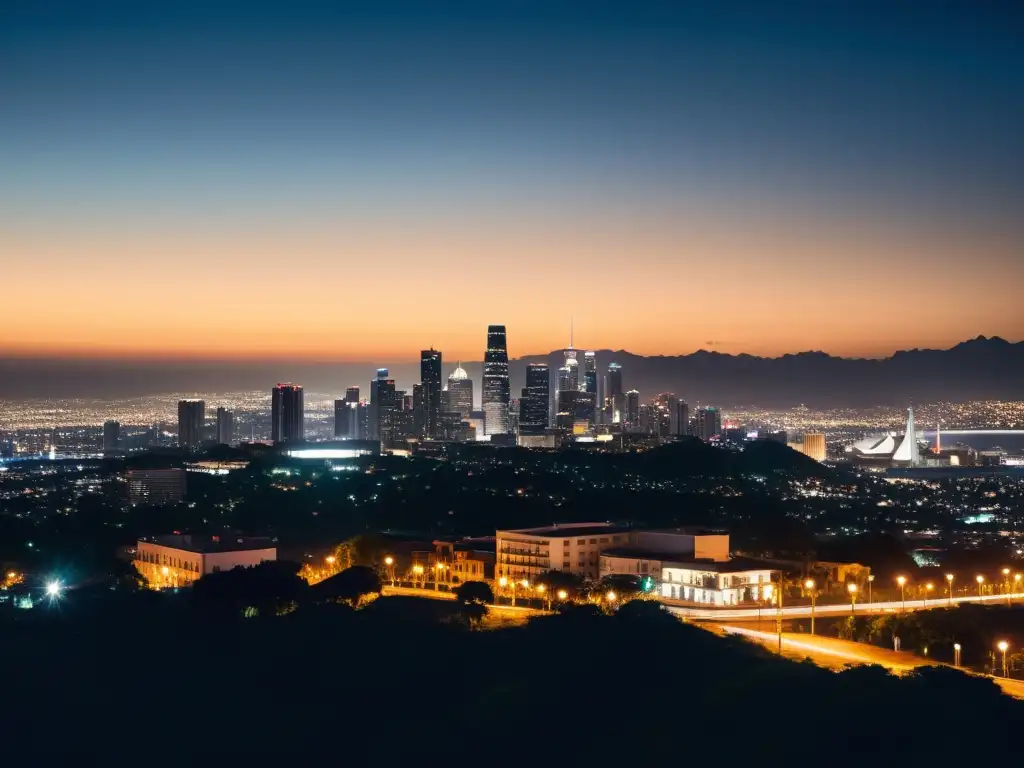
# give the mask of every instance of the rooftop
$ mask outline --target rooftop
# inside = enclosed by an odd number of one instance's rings
[[[779,570],[770,563],[761,560],[740,557],[724,561],[716,561],[705,559],[692,559],[688,560],[674,559],[666,559],[662,567],[669,567],[720,573],[731,573],[758,570]]]
[[[643,559],[666,562],[671,561],[674,563],[678,561],[682,553],[677,551],[673,552],[655,550],[637,546],[623,546],[604,549],[601,553],[602,557],[606,556]],[[710,560],[706,562],[714,562]]]
[[[217,536],[204,536],[188,534],[171,534],[155,536],[150,543],[194,553],[208,553],[242,551],[247,551],[276,548],[276,542],[271,537]]]
[[[556,524],[536,528],[499,530],[498,535],[503,534],[560,537],[587,536],[621,533],[632,530],[631,526],[619,525],[603,522],[590,522],[586,523],[578,523]]]

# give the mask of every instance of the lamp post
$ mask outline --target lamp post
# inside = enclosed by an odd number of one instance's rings
[[[546,585],[542,584],[537,584],[536,589],[540,594],[542,599],[546,601],[547,610],[550,612],[551,610],[551,601],[550,594],[547,589]]]
[[[872,603],[872,584],[875,579],[875,575],[868,575],[867,579],[868,585],[868,600],[869,604]]]
[[[1013,592],[1015,593],[1019,592],[1022,578],[1022,573],[1014,573],[1014,581]]]
[[[953,595],[952,590],[953,588],[954,574],[948,572],[945,576],[948,586],[948,595],[949,605],[951,608],[953,601]]]
[[[614,605],[618,597],[614,591],[611,590],[606,593],[605,597],[610,605]]]
[[[1010,568],[1004,567],[1002,570],[1002,574],[1004,578],[1004,587],[1008,593],[1009,592],[1010,584],[1010,578],[1009,580],[1010,572]]]
[[[557,592],[557,596],[560,601],[564,601],[568,598],[568,593],[565,589],[561,589]]]
[[[815,606],[816,596],[815,587],[816,585],[814,579],[807,579],[804,584],[805,589],[809,591],[811,599],[810,628],[810,633],[815,635]]]
[[[927,601],[929,593],[934,589],[934,583],[928,582],[925,586],[924,603],[924,607],[927,607]]]
[[[984,576],[980,574],[976,576],[976,581],[978,585],[978,595],[980,599],[982,596],[982,592],[984,581],[985,581]]]
[[[961,663],[961,643],[955,643],[953,647],[954,651],[954,666],[959,668]]]
[[[853,583],[848,583],[848,591],[850,595],[851,601],[851,618],[855,618],[855,603],[858,589],[857,584]]]
[[[905,613],[906,609],[905,604],[905,590],[906,578],[902,575],[897,578],[897,582],[901,589],[901,612]]]
[[[388,576],[391,583],[391,586],[395,586],[394,558],[388,554],[384,560],[386,567],[387,565]]]
[[[997,646],[1002,655],[1002,659],[1003,677],[1008,677],[1007,652],[1009,645],[1007,641],[1000,641]]]
[[[424,571],[424,567],[420,564],[415,564],[412,569],[414,575],[413,582],[413,587],[416,588],[417,581],[423,582]],[[425,586],[425,581],[423,585]]]

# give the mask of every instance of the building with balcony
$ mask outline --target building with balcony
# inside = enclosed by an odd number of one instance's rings
[[[134,561],[136,568],[148,581],[151,587],[157,589],[189,586],[205,574],[230,570],[236,567],[248,567],[277,559],[277,549],[271,539],[263,537],[211,536],[181,535],[156,536],[152,541],[138,540]]]
[[[531,529],[503,530],[496,531],[496,554],[495,577],[518,581],[525,579],[529,581],[551,570],[565,571],[583,578],[596,579],[600,576],[600,555],[603,550],[628,544],[630,528],[601,522],[587,523],[559,524]]]

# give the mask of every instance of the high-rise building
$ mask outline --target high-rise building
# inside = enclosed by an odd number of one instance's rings
[[[301,386],[286,383],[277,385],[272,391],[271,415],[272,425],[272,438],[275,443],[300,442],[304,440],[304,392]]]
[[[350,401],[347,394],[345,399],[334,400],[334,438],[339,439],[349,439],[360,440],[365,439],[367,429],[366,422],[367,406],[359,401]]]
[[[610,401],[617,395],[624,394],[622,372],[621,365],[615,362],[609,363],[607,377],[607,389],[606,396]]]
[[[684,436],[689,434],[689,409],[686,401],[677,399],[673,397],[669,402],[669,434],[673,436]]]
[[[424,413],[425,417],[424,432],[426,436],[435,439],[439,437],[439,417],[441,410],[442,372],[442,352],[432,349],[421,351],[420,371],[423,390]]]
[[[473,409],[473,382],[460,364],[448,378],[447,400],[448,398],[447,408],[448,412],[458,412],[463,419],[470,419]]]
[[[360,397],[360,388],[357,386],[353,386],[346,389],[346,394],[345,401],[348,403],[359,403]]]
[[[196,450],[200,447],[202,440],[202,431],[205,421],[205,402],[201,400],[183,400],[178,402],[178,446],[190,450]]]
[[[721,434],[722,427],[721,414],[718,408],[712,407],[698,408],[695,413],[694,426],[694,436],[704,441],[709,441],[713,438]]]
[[[827,453],[825,435],[821,433],[808,433],[804,435],[803,442],[802,452],[809,457],[819,462],[824,462],[827,457]]]
[[[596,396],[598,393],[598,379],[597,370],[596,353],[592,351],[586,351],[584,357],[584,373],[583,390]]]
[[[114,420],[109,420],[104,422],[103,429],[103,453],[108,454],[113,453],[117,451],[119,447],[120,433],[120,423]]]
[[[484,360],[482,390],[482,403],[484,415],[484,432],[486,436],[508,434],[509,430],[510,386],[509,380],[506,330],[504,325],[489,325],[487,337],[487,347]]]
[[[395,380],[388,378],[388,369],[381,368],[377,370],[377,377],[371,384],[371,401],[369,418],[370,422],[370,439],[378,440],[384,445],[389,445],[394,437],[394,412],[403,407],[395,388]]]
[[[632,428],[636,428],[639,423],[639,392],[636,390],[631,390],[625,393],[625,410],[621,420],[625,422]]]
[[[522,391],[519,403],[519,434],[532,435],[543,434],[549,425],[550,379],[549,365],[542,363],[532,363],[527,366],[526,375],[526,386]]]
[[[224,407],[218,407],[216,413],[216,439],[218,444],[227,445],[232,445],[234,442],[234,412]]]

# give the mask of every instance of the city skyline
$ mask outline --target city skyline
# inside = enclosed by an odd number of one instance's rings
[[[565,316],[575,315],[581,344],[649,355],[685,354],[700,348],[773,356],[806,350],[873,358],[911,347],[944,347],[978,334],[1024,339],[1024,320],[1014,287],[1024,282],[1020,116],[1024,111],[1024,62],[1015,34],[1022,11],[953,3],[930,15],[902,1],[858,10],[778,4],[763,10],[590,3],[585,17],[569,6],[406,9],[397,19],[382,11],[300,3],[278,8],[182,2],[171,12],[113,2],[83,13],[71,2],[5,9],[0,38],[8,65],[2,96],[11,118],[0,123],[0,228],[4,233],[5,322],[0,329],[0,357],[193,360],[367,360],[410,357],[433,343],[453,359],[478,359],[480,328],[498,320],[512,330],[511,358],[563,346]],[[380,264],[390,264],[385,312],[378,292],[365,289]],[[537,291],[539,277],[566,293],[558,302]],[[906,305],[909,292],[919,307],[894,322],[890,308]]]

